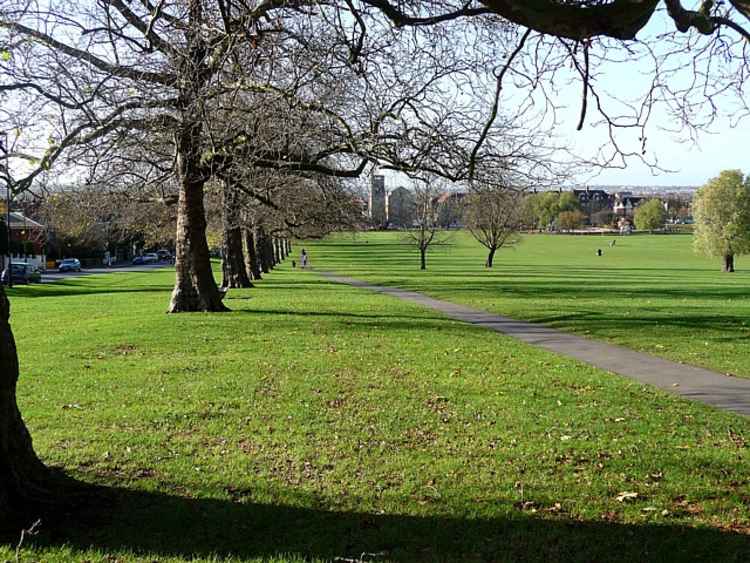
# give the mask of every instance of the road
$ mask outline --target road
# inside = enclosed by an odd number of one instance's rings
[[[172,264],[162,263],[157,264],[139,265],[128,265],[114,266],[110,268],[105,267],[89,268],[82,269],[82,272],[58,272],[55,270],[50,270],[42,275],[42,283],[49,283],[69,278],[95,274],[101,274],[123,272],[145,272],[170,266]]]

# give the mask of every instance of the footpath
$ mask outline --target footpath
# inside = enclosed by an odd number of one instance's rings
[[[473,324],[508,335],[535,346],[585,362],[591,365],[659,388],[686,398],[750,417],[750,380],[728,376],[702,368],[678,363],[607,343],[587,339],[540,325],[516,320],[445,301],[432,298],[420,293],[391,287],[379,286],[355,279],[320,271],[330,281],[367,289],[409,301],[440,312],[450,318]]]

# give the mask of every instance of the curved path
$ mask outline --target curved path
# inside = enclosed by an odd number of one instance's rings
[[[674,362],[618,346],[584,338],[536,324],[516,320],[445,301],[432,298],[420,293],[391,287],[373,285],[363,281],[343,276],[322,272],[325,277],[332,281],[378,292],[416,303],[443,313],[450,318],[478,325],[513,337],[530,344],[583,361],[591,365],[662,389],[689,399],[745,415],[750,415],[750,380],[723,375],[706,369]]]

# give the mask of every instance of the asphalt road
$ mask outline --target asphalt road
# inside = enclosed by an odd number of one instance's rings
[[[114,266],[109,268],[105,267],[89,268],[85,268],[78,272],[71,271],[62,273],[55,270],[50,270],[42,275],[42,283],[49,283],[69,278],[95,274],[99,274],[123,272],[145,272],[170,266],[172,264],[164,263],[140,265],[135,266],[131,265]]]

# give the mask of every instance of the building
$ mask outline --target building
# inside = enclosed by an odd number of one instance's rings
[[[444,192],[435,198],[432,203],[438,208],[438,221],[441,227],[450,228],[461,228],[463,225],[463,214],[467,193],[463,192]]]
[[[46,265],[45,247],[47,236],[47,227],[17,212],[9,213],[10,223],[10,257],[12,261],[25,262],[44,269]],[[8,256],[3,257],[3,267],[7,264]],[[9,216],[3,215],[0,219],[5,223]],[[6,243],[1,245],[5,247]]]
[[[413,192],[404,187],[398,187],[387,194],[387,217],[389,226],[400,228],[408,227],[412,226],[416,218],[416,200]]]
[[[635,196],[630,192],[617,192],[614,196],[613,210],[616,216],[623,217],[634,217],[635,209],[648,198],[641,196]]]
[[[387,212],[385,182],[385,177],[381,175],[372,174],[371,181],[368,205],[368,214],[371,221],[374,226],[380,228],[384,227],[388,221]]]

